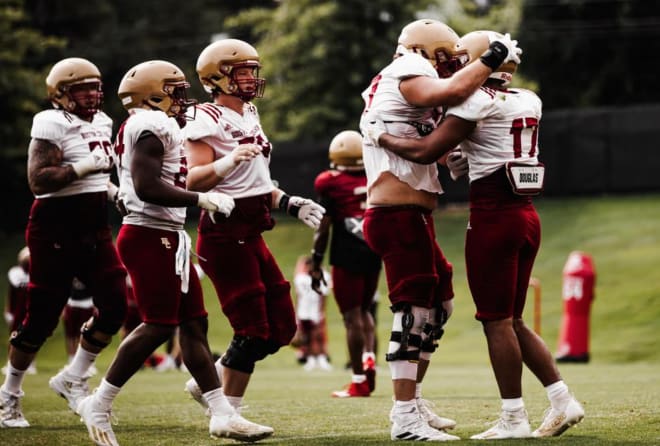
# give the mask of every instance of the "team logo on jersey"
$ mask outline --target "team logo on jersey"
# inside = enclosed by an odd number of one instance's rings
[[[348,232],[361,240],[364,240],[363,225],[363,219],[354,217],[349,217],[344,219],[344,226]]]
[[[171,249],[171,245],[167,237],[161,237],[161,243],[167,250]]]

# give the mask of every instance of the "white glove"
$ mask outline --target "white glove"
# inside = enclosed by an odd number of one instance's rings
[[[379,138],[383,133],[387,133],[386,124],[379,118],[372,118],[368,119],[366,127],[364,130],[366,136],[374,147],[380,147],[378,142]]]
[[[508,51],[507,57],[503,61],[502,63],[513,62],[520,65],[521,61],[520,56],[523,52],[521,48],[518,48],[518,40],[512,40],[510,35],[511,34],[507,33],[500,37],[493,33],[489,33],[489,38],[490,42],[498,41],[506,47]]]
[[[326,209],[312,200],[296,196],[291,196],[283,195],[280,200],[280,209],[286,204],[286,212],[302,221],[308,226],[314,229],[318,228],[326,211]]]
[[[241,162],[249,161],[262,153],[261,147],[255,144],[241,144],[227,155],[213,162],[213,169],[218,177],[223,178],[233,171]]]
[[[198,193],[198,206],[209,211],[209,216],[214,224],[215,222],[214,212],[219,212],[228,217],[231,213],[235,205],[234,199],[227,194],[215,192]]]
[[[96,147],[88,156],[72,164],[72,166],[79,179],[91,173],[103,170],[109,170],[113,164],[112,158],[106,153],[104,149],[100,147]]]
[[[467,174],[469,170],[469,166],[468,162],[467,157],[463,155],[461,151],[458,150],[451,152],[447,155],[446,162],[447,167],[450,171],[451,178],[455,181],[462,176]]]
[[[4,317],[5,321],[8,326],[11,326],[14,320],[14,315],[10,312],[5,311],[4,313]]]

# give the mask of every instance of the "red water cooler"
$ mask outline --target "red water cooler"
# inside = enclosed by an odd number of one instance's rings
[[[557,352],[555,356],[558,362],[576,362],[585,363],[589,361],[590,312],[592,303],[594,299],[595,273],[592,257],[583,252],[575,251],[570,253],[563,271],[563,317]]]

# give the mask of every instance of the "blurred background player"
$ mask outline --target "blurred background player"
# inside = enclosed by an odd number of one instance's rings
[[[219,216],[213,221],[209,213],[203,211],[198,226],[197,252],[205,260],[201,266],[214,285],[223,311],[234,331],[231,343],[215,366],[223,372],[223,390],[234,407],[240,407],[256,363],[289,344],[296,331],[295,313],[289,284],[263,238],[262,233],[273,228],[272,209],[279,209],[299,219],[312,228],[317,227],[325,210],[312,200],[286,194],[274,185],[270,175],[270,162],[273,149],[261,126],[257,108],[251,101],[263,95],[265,80],[259,77],[260,61],[256,49],[244,41],[233,39],[221,39],[207,46],[199,55],[196,68],[203,87],[212,97],[212,101],[197,106],[195,118],[186,128],[188,167],[188,186],[189,190],[223,192],[234,198],[236,205],[229,217]],[[195,398],[199,391],[193,379],[185,386]],[[272,432],[273,428],[262,426]]]
[[[478,62],[454,74],[463,61],[455,53],[456,33],[444,23],[434,20],[420,19],[402,28],[393,62],[378,73],[362,94],[365,106],[360,125],[364,138],[363,156],[368,182],[368,205],[363,226],[366,242],[384,261],[393,318],[392,332],[386,357],[392,376],[394,402],[390,415],[392,440],[420,440],[446,441],[460,439],[442,430],[455,427],[455,422],[434,413],[422,396],[422,383],[445,324],[453,310],[452,266],[445,257],[436,240],[433,212],[437,205],[438,195],[443,193],[436,164],[424,165],[415,164],[379,146],[375,130],[384,128],[390,133],[411,138],[418,138],[431,132],[440,118],[437,107],[460,103],[476,90],[495,69],[511,58],[518,60],[516,44],[507,36],[492,43]]]
[[[70,296],[63,311],[61,319],[63,324],[65,341],[65,348],[69,364],[73,360],[80,338],[81,329],[85,322],[94,316],[95,310],[92,296],[85,285],[77,277],[73,277]],[[90,377],[95,375],[98,371],[93,363],[88,370],[86,375]]]
[[[187,99],[187,90],[190,86],[183,73],[177,66],[163,60],[152,60],[136,65],[127,71],[118,87],[118,96],[129,115],[119,129],[114,146],[117,157],[120,197],[128,212],[123,218],[117,241],[120,256],[130,275],[142,322],[121,342],[113,361],[95,393],[80,402],[78,409],[92,439],[97,445],[118,446],[110,421],[113,401],[126,383],[142,366],[145,360],[179,328],[184,360],[189,371],[199,381],[202,394],[210,409],[209,433],[216,437],[228,437],[246,441],[259,439],[264,435],[231,407],[222,392],[207,340],[208,322],[200,282],[190,262],[190,238],[184,228],[187,207],[197,205],[210,211],[212,216],[217,212],[228,215],[234,204],[230,196],[216,193],[194,193],[186,190],[186,159],[184,153],[182,128],[187,124],[186,109],[197,101]]]
[[[98,313],[84,324],[78,348],[72,361],[49,381],[49,386],[67,401],[70,408],[75,412],[79,400],[88,393],[86,374],[98,355],[110,342],[121,326],[125,315],[125,270],[116,251],[108,221],[109,179],[112,121],[101,109],[103,95],[100,71],[94,64],[83,58],[68,58],[60,61],[52,67],[46,79],[48,97],[54,108],[39,112],[34,116],[28,153],[27,173],[30,188],[35,197],[26,228],[26,238],[30,253],[30,271],[27,314],[22,324],[10,340],[8,373],[0,390],[0,424],[6,427],[28,427],[20,406],[23,378],[26,370],[57,325],[70,294],[73,277],[77,277],[88,286]]]
[[[327,342],[326,300],[332,286],[330,275],[325,271],[320,271],[323,275],[323,282],[317,290],[312,289],[312,279],[310,275],[312,267],[312,256],[301,256],[296,263],[293,280],[296,299],[297,332],[294,338],[299,340],[298,346],[305,357],[304,370],[310,371],[316,368],[327,371],[333,369],[328,359]]]
[[[541,241],[540,221],[531,198],[542,191],[544,168],[539,162],[538,129],[542,112],[542,101],[530,90],[507,88],[518,65],[510,60],[495,70],[478,90],[463,103],[449,108],[445,120],[432,134],[422,139],[401,139],[387,135],[378,139],[381,145],[414,162],[433,163],[441,156],[459,144],[468,161],[470,186],[470,214],[465,246],[466,267],[469,285],[476,308],[476,319],[481,321],[487,341],[490,360],[502,400],[500,419],[489,429],[470,438],[480,440],[556,436],[583,419],[584,411],[578,401],[570,394],[544,341],[526,325],[522,319],[530,276]],[[551,404],[539,428],[531,432],[523,400],[521,382],[524,363],[545,387]],[[467,63],[472,65],[493,41],[503,36],[491,31],[475,31],[465,35],[457,42],[456,51],[468,56]]]
[[[29,280],[29,267],[30,257],[28,247],[23,247],[19,252],[17,258],[17,264],[11,267],[8,272],[8,291],[5,299],[4,318],[8,326],[10,335],[17,330],[26,315],[27,305],[27,288]],[[32,375],[37,373],[36,363],[34,360],[28,368],[26,373]],[[8,368],[7,366],[2,366],[2,373],[6,375]]]
[[[375,389],[376,359],[374,351],[375,339],[375,324],[371,309],[378,284],[382,260],[366,244],[362,230],[362,223],[366,206],[366,187],[367,181],[362,159],[362,138],[359,132],[351,130],[339,132],[332,140],[329,147],[330,169],[319,174],[315,180],[314,187],[320,202],[326,209],[326,213],[314,234],[312,254],[312,288],[319,291],[324,281],[321,267],[330,236],[330,260],[334,295],[346,329],[346,338],[352,374],[351,382],[346,388],[332,393],[333,397],[366,397]]]

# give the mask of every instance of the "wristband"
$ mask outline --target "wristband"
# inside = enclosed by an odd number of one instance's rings
[[[485,51],[480,58],[481,62],[492,70],[495,71],[502,63],[508,55],[508,50],[506,46],[502,43],[498,41],[495,41],[490,43],[488,50]]]
[[[278,205],[279,209],[287,213],[292,216],[297,218],[300,210],[300,206],[290,205],[289,204],[291,198],[292,197],[286,194],[283,194],[280,199]]]
[[[233,156],[230,154],[212,162],[212,166],[216,175],[221,178],[225,177],[232,171],[233,171],[236,166],[234,162]]]

